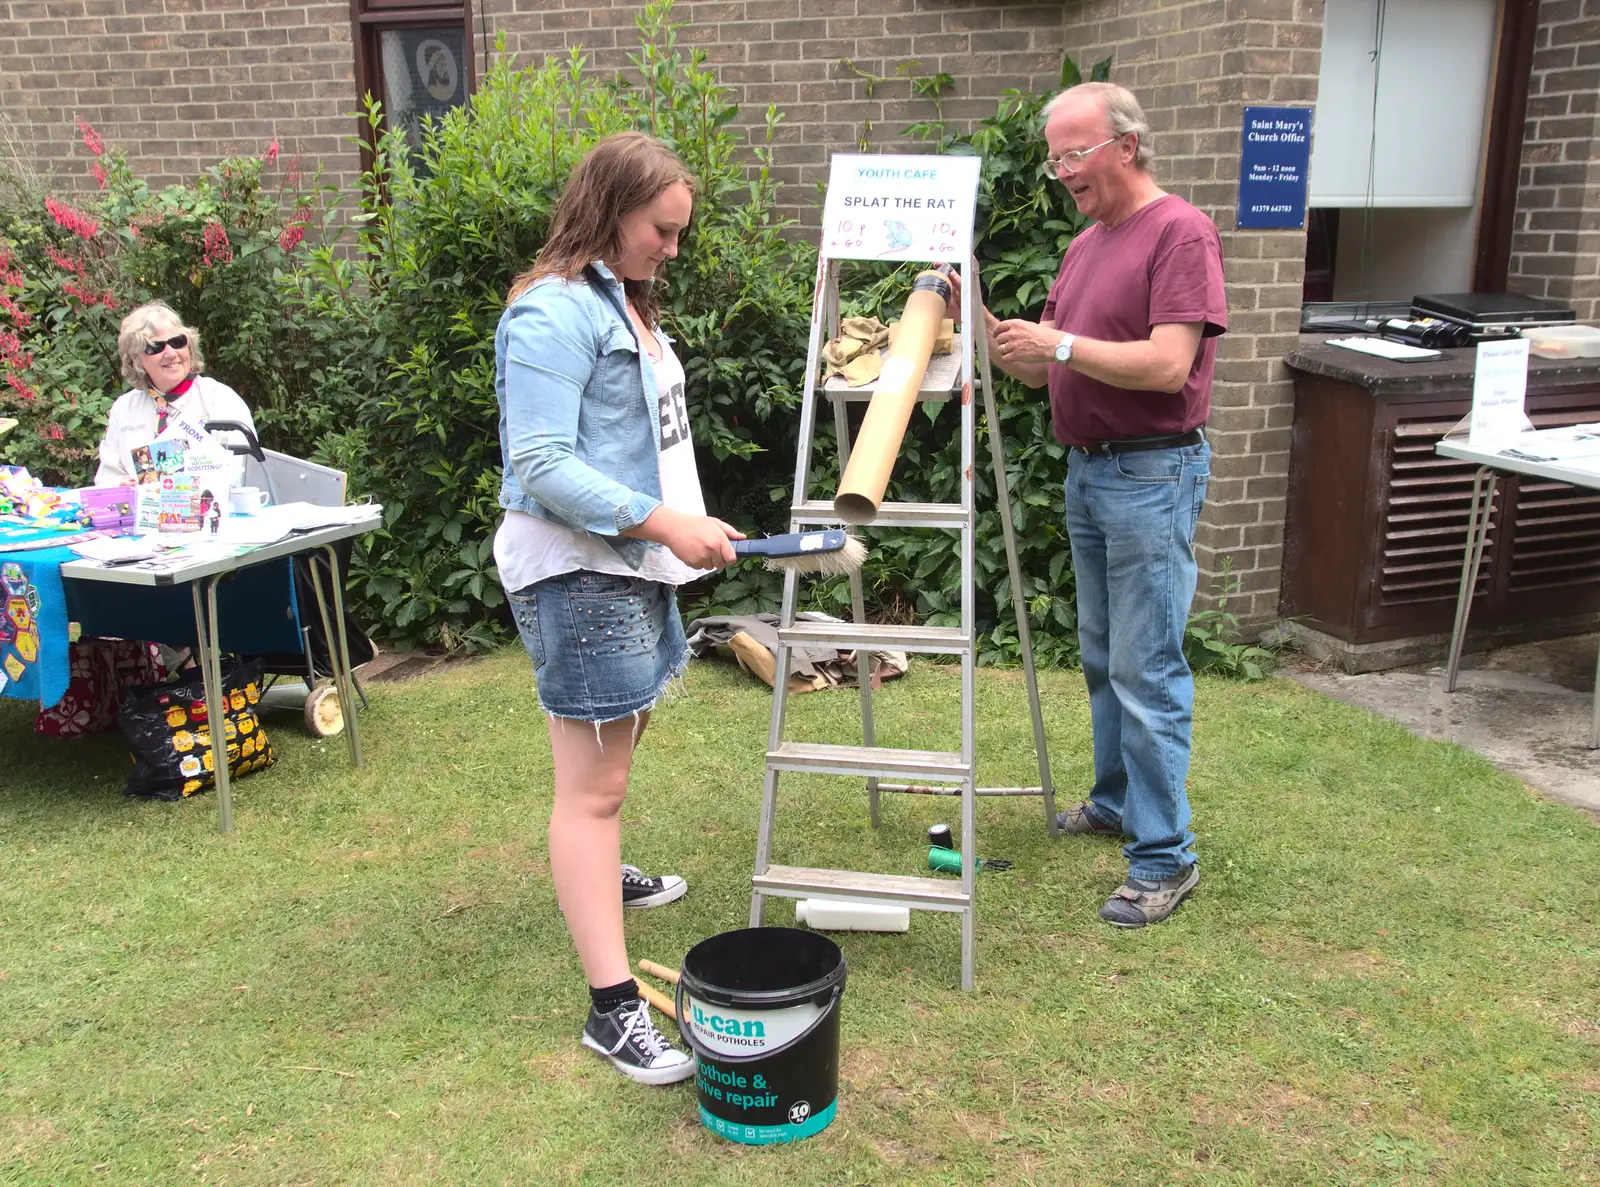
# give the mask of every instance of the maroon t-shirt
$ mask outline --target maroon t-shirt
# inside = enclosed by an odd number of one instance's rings
[[[1142,208],[1111,230],[1096,222],[1072,240],[1040,318],[1061,331],[1112,342],[1145,340],[1156,324],[1203,322],[1203,337],[1184,388],[1178,394],[1117,388],[1053,362],[1049,366],[1048,386],[1055,435],[1062,444],[1078,445],[1182,433],[1204,424],[1208,419],[1217,337],[1226,331],[1226,307],[1220,237],[1211,219],[1179,197],[1168,194]]]

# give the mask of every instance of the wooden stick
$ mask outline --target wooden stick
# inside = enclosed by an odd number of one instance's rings
[[[679,975],[678,971],[666,967],[647,959],[640,959],[637,966],[643,971],[675,985],[679,982]]]
[[[647,1003],[677,1022],[677,1015],[673,1001],[657,990],[643,982],[636,981],[639,994]]]

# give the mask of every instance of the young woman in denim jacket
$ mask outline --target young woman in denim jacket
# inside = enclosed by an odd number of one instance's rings
[[[495,337],[504,477],[499,499],[506,513],[495,539],[495,557],[522,638],[531,658],[552,744],[555,786],[549,836],[551,872],[559,901],[590,987],[592,1005],[581,1041],[635,1080],[662,1085],[691,1077],[694,1062],[658,1032],[632,978],[623,935],[623,902],[643,888],[659,898],[683,887],[653,887],[635,871],[619,885],[619,815],[635,748],[654,704],[686,664],[687,652],[674,587],[734,560],[735,528],[706,515],[689,438],[682,368],[658,325],[655,282],[691,217],[694,180],[670,148],[641,133],[622,133],[602,141],[574,168],[537,261],[514,284]]]

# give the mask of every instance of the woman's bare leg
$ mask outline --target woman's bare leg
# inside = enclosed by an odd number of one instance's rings
[[[636,741],[648,719],[648,712],[596,726],[592,723],[547,716],[555,773],[555,791],[548,838],[552,877],[564,916],[589,985],[598,988],[619,984],[632,976],[625,946],[620,877],[620,814]]]

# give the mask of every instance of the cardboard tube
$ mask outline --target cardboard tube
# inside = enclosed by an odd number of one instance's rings
[[[929,269],[916,277],[878,382],[834,499],[834,512],[847,524],[869,524],[876,517],[912,412],[916,405],[932,349],[941,329],[952,287],[941,273]]]

